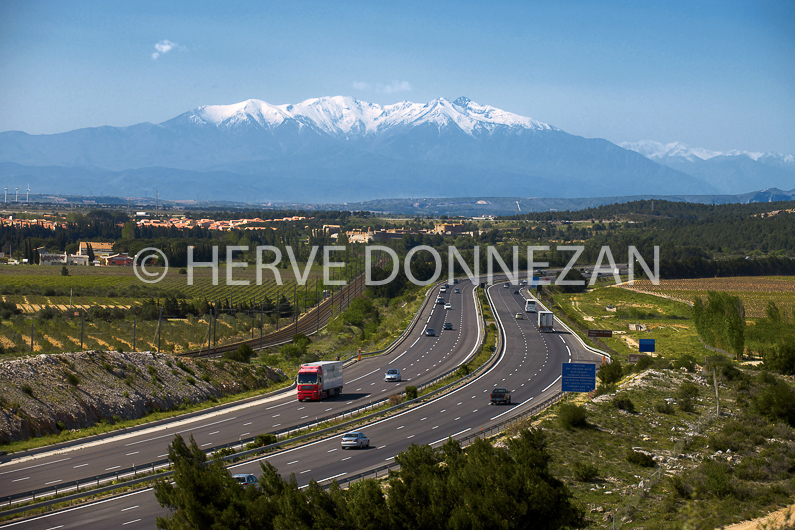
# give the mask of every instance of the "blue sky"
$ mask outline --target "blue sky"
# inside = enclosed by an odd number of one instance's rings
[[[56,133],[83,127],[165,121],[200,105],[233,103],[254,97],[274,104],[295,103],[311,97],[348,95],[379,104],[465,97],[542,121],[574,134],[617,142],[647,139],[665,142],[681,141],[693,147],[795,153],[795,2],[672,1],[668,2],[403,1],[181,2],[34,1],[0,0],[0,131],[20,130],[33,134]]]

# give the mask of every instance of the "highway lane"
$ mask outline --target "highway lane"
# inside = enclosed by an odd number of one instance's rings
[[[511,415],[520,413],[559,391],[560,363],[567,362],[573,356],[600,363],[601,357],[588,352],[568,332],[538,333],[533,319],[515,320],[515,314],[524,310],[524,298],[500,286],[490,288],[497,318],[505,334],[504,352],[494,367],[476,380],[439,399],[369,425],[362,429],[370,438],[372,447],[364,450],[342,450],[337,436],[264,457],[284,475],[294,474],[299,484],[307,484],[309,480],[328,481],[388,463],[413,443],[439,446],[449,437],[465,436],[499,422]],[[151,492],[132,497],[125,497],[96,506],[90,505],[61,515],[55,514],[26,522],[18,528],[52,528],[60,525],[64,528],[153,528],[155,517],[168,512],[157,505]],[[513,390],[513,404],[509,406],[489,406],[489,391],[495,386],[505,386]],[[232,466],[231,473],[259,473],[258,461]]]
[[[341,413],[384,398],[410,384],[418,384],[433,378],[461,363],[479,347],[481,331],[477,318],[474,285],[463,280],[457,287],[462,292],[453,294],[452,289],[443,295],[453,308],[445,311],[443,305],[434,303],[439,291],[438,286],[433,289],[413,330],[390,354],[365,359],[345,368],[344,387],[341,395],[319,402],[297,402],[294,390],[281,395],[273,396],[186,419],[176,418],[171,422],[151,428],[145,426],[117,436],[110,437],[88,447],[72,447],[54,454],[39,454],[28,460],[22,459],[0,465],[0,496],[29,491],[47,486],[66,484],[75,480],[137,466],[166,458],[168,444],[177,432],[186,437],[193,435],[200,447],[205,449],[264,433],[275,432],[319,418]],[[403,380],[399,383],[387,383],[382,380],[388,367],[401,369]],[[425,327],[435,327],[436,337],[425,337]],[[442,330],[443,322],[453,322],[454,330]]]

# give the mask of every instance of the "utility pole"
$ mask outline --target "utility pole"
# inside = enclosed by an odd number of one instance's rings
[[[134,314],[134,318],[133,337],[132,348],[133,352],[136,352],[136,342],[137,322],[137,315]]]
[[[162,316],[162,305],[159,309],[159,314],[157,330],[157,350],[156,350],[159,354],[160,350],[161,326]]]

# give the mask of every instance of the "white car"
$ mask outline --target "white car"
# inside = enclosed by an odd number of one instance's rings
[[[444,306],[445,311],[446,310],[450,310],[452,309],[452,305],[450,303],[446,303]]]

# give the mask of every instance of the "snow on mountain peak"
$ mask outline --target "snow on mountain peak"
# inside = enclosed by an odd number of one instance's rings
[[[635,142],[623,142],[618,144],[623,148],[637,152],[652,160],[661,161],[676,159],[681,159],[692,162],[696,159],[705,160],[717,157],[746,157],[754,161],[770,162],[771,160],[781,165],[790,166],[795,165],[795,157],[778,153],[766,153],[735,150],[723,151],[714,151],[701,148],[692,148],[680,142],[664,143],[647,140]]]
[[[267,128],[274,128],[289,120],[294,120],[301,126],[309,126],[333,135],[355,135],[370,134],[396,126],[413,126],[429,123],[442,127],[454,124],[469,135],[478,130],[492,131],[500,126],[515,127],[534,130],[553,130],[551,126],[526,117],[476,103],[465,97],[460,97],[453,102],[440,98],[424,104],[405,101],[390,105],[382,106],[345,96],[334,96],[308,99],[298,104],[273,105],[260,100],[250,99],[236,104],[202,106],[189,113],[188,118],[195,125],[209,125],[221,128],[229,128],[245,124],[255,124]]]

